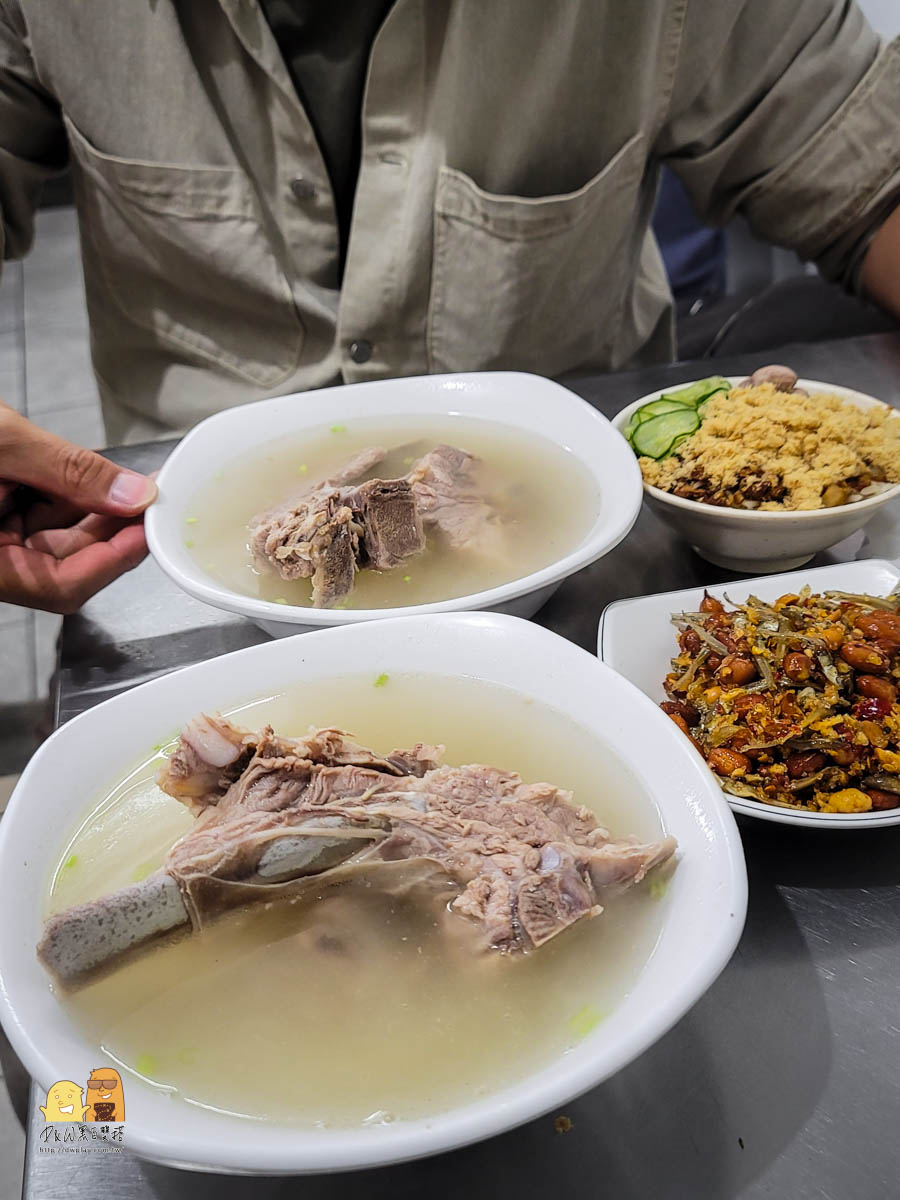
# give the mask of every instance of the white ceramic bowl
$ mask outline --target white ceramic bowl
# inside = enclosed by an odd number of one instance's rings
[[[565,578],[605,555],[623,539],[635,522],[641,505],[641,477],[634,455],[601,414],[569,390],[536,375],[499,372],[417,377],[362,383],[279,397],[227,410],[203,421],[175,449],[158,475],[159,499],[148,512],[145,523],[150,550],[162,569],[190,595],[217,607],[249,617],[273,636],[285,636],[315,627],[341,625],[416,613],[488,609],[526,617],[533,615]],[[366,416],[463,416],[479,418],[537,434],[571,452],[587,468],[597,485],[596,519],[581,543],[551,565],[501,586],[440,602],[392,609],[316,609],[278,604],[230,590],[208,576],[184,545],[184,519],[196,490],[226,461],[278,439],[294,437],[334,421],[349,422]]]
[[[411,1159],[487,1138],[556,1107],[602,1081],[647,1049],[697,1001],[729,960],[743,927],[747,877],[735,823],[717,785],[671,722],[636,688],[582,650],[530,622],[491,613],[404,617],[372,625],[345,627],[251,647],[153,680],[87,711],[58,730],[29,762],[0,826],[0,1019],[17,1053],[42,1088],[59,1079],[85,1079],[98,1054],[70,1021],[34,955],[47,882],[75,816],[86,810],[104,788],[125,775],[153,743],[202,709],[223,709],[294,686],[346,674],[393,672],[472,677],[508,687],[561,711],[615,750],[653,798],[667,831],[679,841],[679,861],[667,891],[660,939],[627,998],[579,1046],[518,1083],[431,1118],[343,1130],[306,1130],[240,1119],[171,1100],[135,1076],[127,1078],[127,1146],[141,1156],[185,1167],[230,1172],[291,1173],[350,1169]]]
[[[688,541],[701,557],[717,565],[740,572],[770,572],[791,570],[804,564],[817,552],[837,543],[863,527],[880,508],[900,497],[900,484],[887,488],[877,495],[838,507],[809,511],[766,511],[724,508],[681,498],[645,483],[643,487],[650,508],[673,530]],[[810,392],[825,392],[837,395],[863,409],[885,404],[875,398],[845,387],[814,380],[800,379],[797,384]],[[622,432],[636,409],[666,393],[675,391],[687,383],[653,392],[629,404],[613,418],[613,426]],[[745,377],[731,376],[730,383],[738,384]]]
[[[601,660],[633,683],[657,704],[667,699],[662,684],[676,649],[676,632],[669,619],[674,612],[698,611],[704,588],[696,588],[618,601],[607,606],[602,615],[598,635],[598,654]],[[900,585],[900,567],[885,560],[871,559],[709,586],[708,591],[715,597],[740,603],[753,593],[763,600],[799,590],[808,584],[814,592],[831,590],[887,596]],[[859,814],[817,813],[776,807],[751,799],[727,795],[726,800],[734,811],[768,821],[833,829],[881,827],[900,823],[900,808]]]

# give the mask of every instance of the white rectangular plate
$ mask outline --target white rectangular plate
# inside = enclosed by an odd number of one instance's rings
[[[673,612],[697,611],[705,589],[701,587],[617,601],[607,606],[602,615],[598,635],[598,657],[630,681],[657,703],[667,699],[662,684],[676,650],[675,631],[669,620]],[[834,590],[885,596],[900,586],[900,567],[886,560],[870,559],[747,579],[707,587],[712,596],[743,603],[751,593],[765,600],[809,586],[815,592]],[[854,815],[816,813],[779,808],[749,799],[727,796],[733,811],[783,823],[859,828],[900,823],[900,809]]]

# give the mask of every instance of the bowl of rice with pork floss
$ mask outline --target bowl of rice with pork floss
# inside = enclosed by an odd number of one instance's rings
[[[652,510],[709,561],[732,570],[754,573],[793,569],[863,527],[879,509],[900,499],[900,414],[885,403],[846,387],[798,378],[790,368],[774,365],[757,369],[749,378],[715,376],[641,398],[619,413],[613,422],[631,445],[642,471],[645,496]]]

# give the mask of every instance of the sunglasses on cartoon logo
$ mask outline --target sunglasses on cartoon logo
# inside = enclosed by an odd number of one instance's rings
[[[118,1081],[114,1079],[103,1080],[91,1078],[88,1082],[88,1089],[98,1089],[106,1091],[111,1091],[115,1089]]]

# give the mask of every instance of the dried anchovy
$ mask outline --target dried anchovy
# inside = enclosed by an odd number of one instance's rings
[[[671,686],[673,691],[686,691],[691,685],[700,666],[704,663],[710,652],[707,648],[703,648],[698,653],[685,670],[684,674],[677,680],[673,682]]]
[[[766,679],[762,678],[749,685],[742,685],[741,690],[745,693],[757,693],[766,691],[768,689],[769,685]]]
[[[742,747],[743,751],[751,750],[751,751],[768,749],[780,746],[786,746],[791,740],[791,735],[787,734],[783,738],[770,741],[757,743],[751,742]]]
[[[805,751],[812,750],[833,749],[840,743],[840,739],[831,739],[820,737],[821,738],[798,739],[791,742],[790,747],[791,751]]]
[[[847,775],[832,765],[828,765],[817,772],[805,777],[791,781],[789,787],[792,792],[803,790],[821,780],[825,781],[831,784],[841,785],[847,781]]]
[[[736,725],[727,725],[719,728],[709,734],[709,740],[711,745],[715,747],[720,745],[740,731],[740,727]]]
[[[862,782],[864,786],[876,788],[880,790],[891,792],[895,794],[900,794],[900,777],[886,773],[878,773],[867,776]]]
[[[775,688],[775,677],[770,665],[765,656],[754,653],[752,656],[762,680],[767,688]]]
[[[829,681],[839,688],[841,687],[841,681],[831,656],[821,651],[816,657],[824,674]]]
[[[846,593],[841,591],[829,591],[824,594],[829,598],[836,598],[840,601],[858,603],[873,608],[894,612],[900,611],[900,595],[894,593],[887,597],[878,597],[861,594]]]
[[[780,621],[780,614],[775,608],[767,604],[754,595],[750,595],[745,605],[737,606],[746,611],[756,611],[761,612]]]
[[[718,653],[728,655],[728,649],[722,642],[711,634],[698,622],[687,618],[685,614],[679,614],[672,617],[672,623],[680,627],[683,625],[692,630],[708,645]]]

